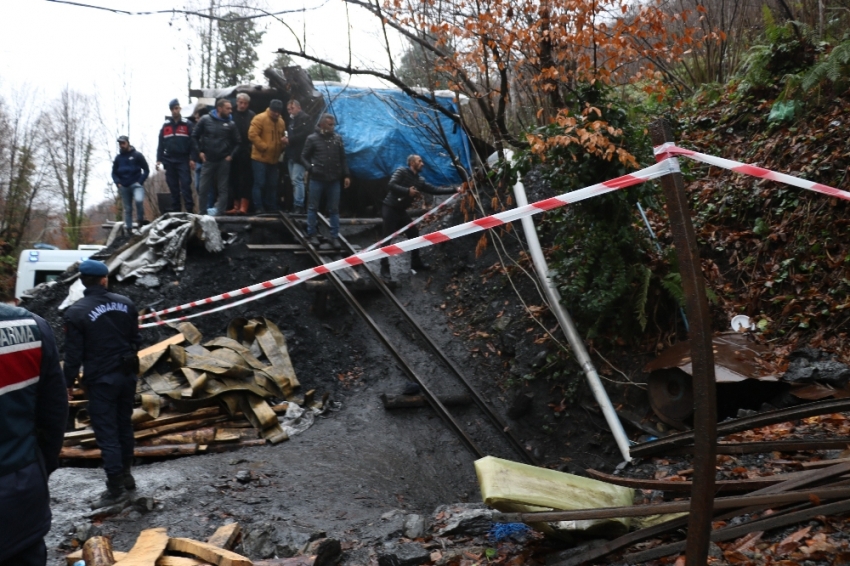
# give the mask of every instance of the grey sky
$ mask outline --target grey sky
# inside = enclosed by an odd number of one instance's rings
[[[113,139],[120,133],[129,133],[133,144],[154,164],[158,130],[168,110],[167,102],[176,96],[186,108],[190,55],[186,45],[197,40],[184,16],[158,15],[126,15],[38,0],[4,3],[4,31],[0,36],[0,94],[10,103],[15,91],[26,88],[36,109],[57,97],[64,87],[86,94],[97,94],[104,125],[102,149],[88,203],[102,201],[111,165],[111,155],[118,149]],[[307,52],[345,63],[348,59],[348,21],[342,0],[265,0],[264,5],[270,11],[307,7],[306,15],[292,14],[281,16],[306,42]],[[383,66],[385,58],[375,18],[358,9],[348,10],[352,35],[353,63]],[[260,58],[259,71],[270,63],[278,46],[295,47],[297,42],[283,25],[270,18],[259,20],[268,30],[258,51]],[[183,0],[82,0],[90,4],[132,11],[150,11],[185,7]],[[365,77],[352,77],[352,84],[381,86],[379,81]],[[401,42],[393,35],[394,51],[401,50]],[[192,88],[203,86],[194,79]],[[257,80],[264,82],[263,76],[257,71]]]

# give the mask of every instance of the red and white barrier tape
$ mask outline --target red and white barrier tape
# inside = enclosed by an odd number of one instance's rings
[[[384,243],[390,241],[397,236],[403,233],[410,228],[435,214],[458,198],[461,193],[456,193],[424,214],[398,230],[370,246],[362,251],[370,251],[380,246]]]
[[[658,162],[680,155],[715,166],[755,177],[781,182],[844,200],[850,200],[850,192],[785,174],[758,167],[681,148],[670,142],[653,148]]]
[[[340,260],[197,301],[147,314],[139,319],[158,318],[155,322],[139,325],[143,328],[181,321],[226,309],[265,296],[327,273],[430,246],[512,222],[527,217],[603,194],[645,182],[679,170],[677,160],[669,159],[633,173],[577,190],[479,219],[377,249],[362,252]],[[266,291],[260,295],[201,312],[161,321],[160,316],[252,293]]]

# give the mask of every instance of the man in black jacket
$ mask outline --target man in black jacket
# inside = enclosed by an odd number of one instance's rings
[[[58,467],[68,409],[68,400],[54,336],[50,326],[41,318],[24,309],[0,303],[0,416],[0,526],[0,566],[45,566],[47,559],[44,537],[50,529],[51,518],[48,477]]]
[[[64,373],[67,387],[72,388],[82,365],[84,373],[82,383],[88,398],[88,410],[97,445],[101,449],[104,468],[107,476],[107,490],[92,505],[93,509],[110,506],[128,499],[127,490],[135,490],[135,481],[131,473],[134,445],[133,429],[131,420],[135,395],[138,366],[137,352],[141,341],[138,326],[138,312],[132,301],[124,296],[108,292],[108,268],[104,263],[90,259],[80,263],[79,272],[85,289],[84,297],[69,307],[64,316],[66,337]]]
[[[131,145],[127,136],[121,136],[117,139],[119,146],[119,153],[114,159],[112,171],[112,178],[117,187],[123,203],[125,226],[127,234],[133,232],[132,217],[133,203],[135,202],[137,217],[138,229],[144,224],[144,184],[150,173],[145,157]]]
[[[231,163],[234,157],[239,153],[241,141],[237,127],[232,118],[232,105],[227,99],[221,98],[216,103],[216,108],[207,115],[201,118],[194,129],[192,136],[195,151],[203,164],[201,168],[200,211],[214,216],[225,212],[228,194],[228,182]],[[211,190],[216,195],[215,208],[203,209],[208,203]]]
[[[414,154],[407,157],[408,167],[398,167],[390,179],[388,187],[388,192],[382,204],[383,236],[387,236],[413,221],[406,210],[421,192],[438,195],[443,194],[452,194],[457,192],[455,188],[440,189],[426,182],[419,174],[425,165],[420,156]],[[411,267],[415,270],[427,270],[431,267],[421,259],[419,249],[411,251]],[[388,258],[381,258],[381,276],[390,277],[390,267]],[[419,237],[418,227],[414,225],[404,232],[408,238]]]
[[[156,168],[165,167],[165,181],[171,194],[171,212],[180,212],[180,195],[183,194],[183,203],[186,207],[186,212],[195,212],[195,202],[192,196],[192,177],[190,172],[195,170],[195,160],[192,154],[192,124],[180,114],[180,103],[176,98],[167,104],[171,114],[159,130],[159,143],[156,149]]]
[[[225,213],[231,215],[238,214],[247,214],[252,196],[253,178],[251,158],[251,144],[248,138],[248,132],[251,122],[255,116],[255,112],[250,109],[250,96],[245,93],[239,93],[236,98],[237,106],[232,115],[238,131],[241,142],[239,152],[235,155],[231,165],[230,180],[231,201],[234,207]]]
[[[305,180],[309,181],[309,201],[307,213],[307,235],[311,240],[311,244],[317,247],[320,243],[316,232],[318,207],[323,195],[325,196],[329,215],[332,243],[335,248],[342,248],[339,239],[339,216],[340,180],[344,188],[348,188],[350,184],[350,177],[342,138],[335,131],[335,117],[331,114],[323,114],[314,133],[307,137],[301,157],[302,163],[306,169]]]
[[[287,135],[289,142],[286,149],[285,156],[287,163],[288,171],[293,188],[293,205],[295,214],[305,214],[305,186],[304,175],[306,170],[300,159],[307,139],[311,132],[311,117],[303,111],[299,101],[293,98],[288,102],[287,110],[290,116],[287,127]]]

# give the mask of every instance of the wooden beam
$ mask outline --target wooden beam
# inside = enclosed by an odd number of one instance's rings
[[[85,542],[81,551],[81,555],[87,566],[111,566],[115,563],[115,559],[112,548],[111,541],[108,537],[97,536],[90,538]]]
[[[228,550],[219,548],[207,543],[184,538],[169,538],[167,549],[173,552],[179,552],[192,555],[212,563],[218,566],[252,566],[252,562],[247,558]]]
[[[154,563],[163,555],[168,544],[169,539],[166,528],[162,527],[147,529],[142,531],[137,539],[136,543],[122,560],[116,562],[116,566],[149,566]]]
[[[235,522],[220,527],[208,538],[207,543],[216,547],[231,550],[240,534],[241,534],[241,528],[239,524]]]

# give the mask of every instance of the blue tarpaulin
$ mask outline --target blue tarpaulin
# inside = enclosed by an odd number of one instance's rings
[[[331,85],[315,85],[325,98],[328,113],[335,115],[338,124],[337,129],[344,141],[349,166],[353,177],[363,179],[388,178],[397,167],[406,165],[407,155],[417,154],[422,157],[426,165],[421,174],[431,185],[442,186],[457,184],[462,181],[445,148],[440,146],[438,120],[453,152],[469,172],[469,153],[467,136],[461,128],[447,117],[398,90]],[[437,96],[439,103],[453,112],[458,112],[452,98]]]

